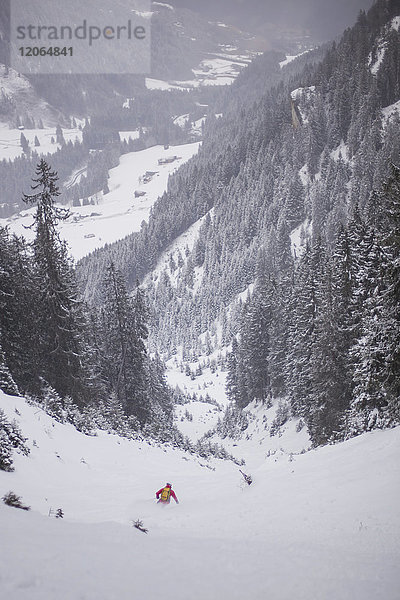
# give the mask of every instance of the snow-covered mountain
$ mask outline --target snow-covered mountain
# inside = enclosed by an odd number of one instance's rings
[[[254,479],[249,487],[233,462],[200,459],[171,448],[160,447],[98,431],[95,437],[77,432],[72,425],[62,425],[22,399],[1,394],[1,406],[10,420],[15,419],[28,439],[29,456],[14,455],[15,472],[0,472],[0,497],[12,490],[32,509],[27,512],[1,504],[0,591],[11,600],[58,598],[98,600],[139,597],[151,600],[163,593],[166,598],[186,599],[189,588],[194,598],[264,598],[265,594],[277,600],[285,600],[289,597],[362,600],[382,598],[397,599],[400,522],[396,499],[400,493],[398,459],[400,429],[372,432],[338,446],[330,446],[302,454],[295,453],[294,432],[281,438],[282,447],[292,444],[291,452],[271,452],[267,460],[268,441],[251,447],[245,469]],[[155,493],[168,480],[172,483],[181,504],[161,507],[156,504]],[[132,526],[139,519],[148,530],[147,535]],[[53,518],[60,507],[65,517]]]
[[[14,161],[0,161],[3,218],[0,228],[0,455],[0,512],[0,593],[13,600],[145,598],[257,599],[395,600],[398,596],[400,393],[399,285],[400,253],[399,18],[398,2],[379,0],[336,42],[298,55],[269,52],[254,59],[226,89],[208,85],[230,75],[240,47],[222,47],[235,32],[223,23],[207,23],[164,2],[153,2],[153,17],[171,37],[161,45],[160,71],[147,79],[59,80],[59,87],[38,78],[35,84],[52,105],[64,110],[65,123],[21,123],[0,140],[0,151]],[[17,201],[32,179],[32,166],[49,146],[54,153],[37,165],[35,193],[21,215]],[[180,501],[163,508],[155,502],[155,492],[170,480]],[[173,56],[187,50],[178,75],[167,72]],[[57,180],[70,215],[57,202]],[[33,245],[11,235],[24,232]],[[31,510],[18,510],[15,495]],[[192,76],[193,64],[203,66]]]
[[[19,115],[29,115],[35,120],[40,120],[49,124],[56,125],[62,117],[61,113],[41,98],[39,97],[31,83],[27,78],[11,68],[6,68],[4,64],[0,64],[0,93],[1,119],[7,118],[9,114],[14,112]]]
[[[167,145],[196,141],[201,138],[203,126],[209,111],[210,100],[216,96],[215,88],[231,84],[257,54],[262,45],[253,44],[249,35],[231,27],[224,27],[210,22],[191,11],[177,9],[166,3],[155,3],[151,12],[152,42],[152,71],[145,74],[135,75],[22,75],[0,63],[0,160],[11,160],[13,164],[2,163],[1,176],[5,182],[0,207],[0,216],[10,216],[23,209],[22,194],[27,192],[39,156],[52,154],[52,164],[64,185],[62,201],[67,204],[90,202],[94,195],[97,199],[105,187],[108,170],[116,164],[114,147],[106,158],[90,156],[90,151],[102,151],[120,138],[129,147],[121,147],[120,153],[128,150],[141,150],[158,144]],[[117,3],[119,11],[130,11],[130,5],[124,0]],[[96,4],[95,12],[107,14],[107,5]],[[136,230],[135,228],[107,240],[110,242]],[[64,132],[60,137],[56,132],[56,128],[61,126]],[[78,147],[63,148],[71,142]],[[88,6],[87,20],[93,14]],[[69,14],[66,7],[65,19]]]
[[[109,102],[114,95],[121,98],[121,107],[126,97],[133,97],[142,90],[144,85],[149,89],[170,89],[187,90],[199,86],[230,84],[257,53],[264,50],[266,45],[264,41],[234,27],[211,22],[192,11],[174,7],[169,4],[155,2],[145,16],[151,30],[151,70],[135,75],[118,76],[121,60],[110,44],[108,60],[108,75],[95,75],[101,72],[102,62],[92,55],[87,55],[89,75],[79,76],[28,74],[29,81],[34,90],[32,96],[38,95],[65,115],[87,116],[102,109],[102,102]],[[107,0],[85,7],[85,18],[88,23],[99,15],[109,15],[110,10]],[[131,4],[128,0],[118,0],[113,7],[116,16],[123,18],[132,13]],[[60,7],[57,19],[61,22],[69,22],[71,15],[71,6]],[[28,22],[31,10],[31,22],[35,22],[34,5],[25,7],[25,16]],[[7,36],[7,24],[0,19],[0,37]],[[8,64],[7,54],[0,45],[0,62]],[[27,105],[20,114],[29,113]],[[41,5],[41,14],[45,13],[45,7]],[[7,85],[1,86],[6,91]]]
[[[312,51],[279,68],[280,85],[268,88],[269,56],[257,60],[236,81],[227,100],[223,118],[208,121],[201,150],[170,182],[167,192],[154,207],[149,223],[138,235],[93,256],[78,265],[89,298],[96,298],[96,268],[111,258],[117,262],[132,286],[138,277],[145,281],[152,309],[154,337],[150,338],[150,347],[170,358],[176,352],[193,366],[215,351],[218,364],[230,372],[231,395],[242,408],[255,399],[290,396],[293,411],[303,411],[310,428],[320,421],[322,414],[336,411],[335,402],[326,397],[326,386],[333,386],[340,407],[321,437],[326,441],[345,429],[348,433],[369,428],[392,401],[378,400],[385,382],[392,381],[393,410],[397,415],[397,376],[383,375],[373,403],[360,398],[371,398],[363,372],[367,363],[374,379],[374,360],[364,344],[372,314],[365,314],[377,299],[358,307],[356,318],[352,312],[361,297],[371,297],[374,265],[372,254],[361,259],[364,235],[375,235],[382,256],[396,256],[397,246],[388,247],[383,222],[396,229],[397,218],[389,206],[396,196],[398,170],[391,171],[390,163],[399,163],[398,104],[398,11],[395,5],[377,4],[367,14],[361,13],[355,27],[346,31],[339,43],[326,49],[325,55],[315,65]],[[393,290],[392,305],[396,305],[395,278],[388,261],[384,269],[390,279],[381,287],[382,295],[386,286]],[[311,395],[319,407],[311,418],[303,394]],[[226,359],[233,338],[239,342],[237,350]],[[392,342],[374,341],[374,345],[391,347]],[[385,365],[398,363],[394,353]],[[345,410],[355,411],[351,417],[344,417]],[[350,364],[342,357],[351,352]],[[337,344],[337,351],[330,353],[332,343]],[[339,296],[336,278],[342,281]],[[354,415],[361,409],[361,421]],[[300,393],[299,376],[304,387]],[[342,321],[347,320],[345,335]],[[251,89],[250,101],[245,95]]]

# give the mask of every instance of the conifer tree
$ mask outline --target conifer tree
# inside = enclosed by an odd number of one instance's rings
[[[292,313],[291,326],[289,332],[289,351],[286,359],[287,387],[293,413],[305,417],[307,413],[307,400],[311,387],[311,366],[312,346],[315,324],[316,304],[315,276],[313,271],[312,250],[308,245],[298,267],[293,287],[293,301],[291,307]]]
[[[112,262],[108,265],[104,281],[104,304],[102,308],[102,330],[103,334],[102,365],[104,376],[110,387],[110,391],[114,391],[118,399],[128,414],[138,417],[141,422],[145,422],[149,415],[148,398],[146,388],[146,348],[143,341],[147,338],[147,312],[142,291],[138,287],[133,300],[129,297],[123,275]]]
[[[359,279],[367,287],[364,300],[358,341],[353,351],[355,365],[353,378],[355,386],[348,427],[350,433],[363,431],[374,426],[388,426],[399,422],[400,414],[400,268],[400,168],[393,166],[391,175],[381,192],[373,195],[369,206],[370,210],[371,243],[368,248],[368,254]]]
[[[238,371],[237,373],[238,365],[238,361],[237,357],[238,353],[238,342],[235,336],[232,341],[232,349],[228,356],[228,369],[226,386],[226,390],[227,396],[231,402],[239,405]]]
[[[70,395],[77,403],[84,403],[88,398],[88,388],[89,376],[87,360],[87,351],[84,339],[86,325],[75,276],[67,251],[66,244],[60,239],[57,229],[58,221],[68,218],[68,211],[55,205],[55,200],[60,193],[56,183],[58,178],[43,158],[38,165],[33,187],[34,194],[24,196],[24,202],[37,205],[34,221],[36,235],[33,244],[35,270],[33,279],[39,292],[38,305],[36,309],[38,316],[38,349],[39,375],[62,396]]]
[[[38,362],[37,358],[38,332],[37,324],[38,312],[38,288],[34,285],[32,260],[26,244],[22,238],[10,236],[7,229],[0,228],[0,329],[1,343],[5,362],[21,390],[28,390],[33,391],[33,382],[35,381]]]
[[[18,389],[13,379],[5,360],[5,356],[3,352],[0,343],[0,389],[7,394],[16,396],[19,395]]]
[[[23,133],[21,133],[20,139],[20,143],[24,153],[27,154],[29,153],[29,143],[27,139]]]
[[[265,261],[260,261],[258,268],[258,275],[245,329],[243,336],[242,343],[246,350],[248,365],[248,397],[252,400],[265,401],[269,396],[271,392],[271,385],[269,363],[271,346],[270,329],[272,321],[272,312],[273,292],[271,282],[268,280],[264,270]]]
[[[56,142],[61,145],[65,145],[65,141],[61,127],[59,123],[56,128]]]

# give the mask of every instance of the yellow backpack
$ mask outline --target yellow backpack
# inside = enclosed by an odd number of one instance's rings
[[[164,502],[168,502],[170,498],[171,490],[171,488],[167,487],[166,487],[162,490],[161,495],[161,501]]]

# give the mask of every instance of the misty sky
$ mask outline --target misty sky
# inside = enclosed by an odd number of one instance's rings
[[[368,9],[373,4],[373,0],[171,0],[170,3],[176,6],[189,8],[204,15],[241,26],[243,29],[248,28],[262,32],[270,24],[276,24],[280,27],[308,29],[323,39],[329,39],[339,34],[347,27],[354,23],[360,9]]]

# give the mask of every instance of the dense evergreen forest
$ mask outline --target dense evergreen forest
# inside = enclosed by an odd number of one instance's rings
[[[42,158],[37,168],[31,195],[24,195],[25,204],[36,206],[34,221],[35,239],[32,245],[27,245],[22,239],[10,235],[7,229],[0,228],[0,334],[1,388],[10,393],[21,392],[59,405],[58,410],[65,410],[72,403],[81,410],[93,408],[101,415],[112,413],[114,421],[126,414],[128,426],[134,430],[142,429],[147,424],[164,428],[172,425],[172,395],[165,382],[163,366],[157,357],[152,359],[148,355],[145,343],[148,334],[146,302],[142,290],[137,286],[133,297],[128,295],[123,277],[114,264],[110,263],[104,274],[103,283],[103,302],[100,310],[91,310],[81,301],[75,274],[66,245],[60,238],[57,229],[58,222],[68,217],[68,210],[56,206],[55,202],[60,192],[57,186],[57,175]]]
[[[280,399],[279,418],[301,417],[316,445],[351,436],[374,427],[386,427],[399,423],[400,367],[399,281],[400,159],[399,113],[391,109],[400,98],[399,2],[379,0],[368,13],[361,12],[355,26],[347,30],[339,42],[308,53],[281,70],[276,53],[268,53],[256,59],[229,90],[217,95],[209,113],[203,143],[199,153],[170,178],[168,190],[156,203],[141,231],[80,261],[75,271],[57,231],[57,223],[68,215],[54,204],[60,194],[56,174],[44,159],[38,163],[32,194],[23,196],[24,204],[36,206],[34,242],[32,246],[0,229],[0,372],[4,388],[13,393],[20,391],[47,401],[56,393],[61,411],[72,404],[81,411],[120,415],[124,424],[133,430],[164,432],[173,428],[173,394],[166,384],[162,360],[180,351],[185,362],[219,349],[221,365],[228,369],[227,395],[238,413],[255,400],[264,403]],[[107,187],[107,170],[117,162],[122,147],[111,140],[105,151],[92,156],[92,181],[81,185]],[[61,153],[69,158],[68,165],[78,164],[101,128],[110,126],[99,117],[85,127],[83,145],[63,145],[53,159],[58,170]],[[155,96],[150,115],[155,115],[163,95]],[[29,163],[26,157],[15,163],[28,174]],[[192,232],[184,244],[178,240],[188,230]]]
[[[232,85],[222,120],[210,118],[201,152],[171,179],[168,191],[155,205],[150,220],[139,233],[82,261],[77,272],[86,283],[87,299],[96,298],[100,273],[111,256],[133,286],[137,278],[145,280],[151,304],[152,332],[150,347],[170,355],[181,345],[184,359],[193,360],[201,353],[234,343],[229,360],[229,395],[241,409],[254,399],[266,401],[271,397],[289,398],[288,414],[302,415],[315,444],[399,421],[399,343],[397,262],[399,248],[395,232],[398,225],[400,142],[398,113],[388,119],[388,107],[400,99],[398,3],[381,0],[366,14],[362,11],[355,26],[345,32],[339,43],[331,45],[317,63],[313,58],[298,72],[295,67],[279,82],[270,75],[270,57],[264,55]],[[163,250],[201,218],[193,247],[171,252],[169,266],[152,276]],[[301,249],[294,250],[294,238],[303,238]]]
[[[145,293],[137,282],[134,293],[128,294],[125,278],[112,260],[103,273],[101,303],[93,308],[83,302],[66,243],[60,239],[57,227],[60,222],[68,217],[68,210],[55,203],[60,194],[57,175],[42,158],[37,167],[31,194],[23,196],[24,204],[36,207],[33,226],[36,234],[32,244],[27,244],[24,239],[10,234],[7,228],[0,227],[0,388],[9,395],[25,395],[27,401],[44,408],[56,421],[72,423],[78,430],[90,435],[100,429],[127,437],[172,445],[204,457],[212,456],[238,461],[217,444],[199,440],[195,445],[177,429],[173,418],[174,404],[185,402],[186,398],[168,386],[165,377],[165,366],[157,354],[150,356],[147,347],[149,311]],[[24,438],[18,428],[8,421],[0,409],[0,470],[12,470],[11,454],[16,447],[25,452]]]

